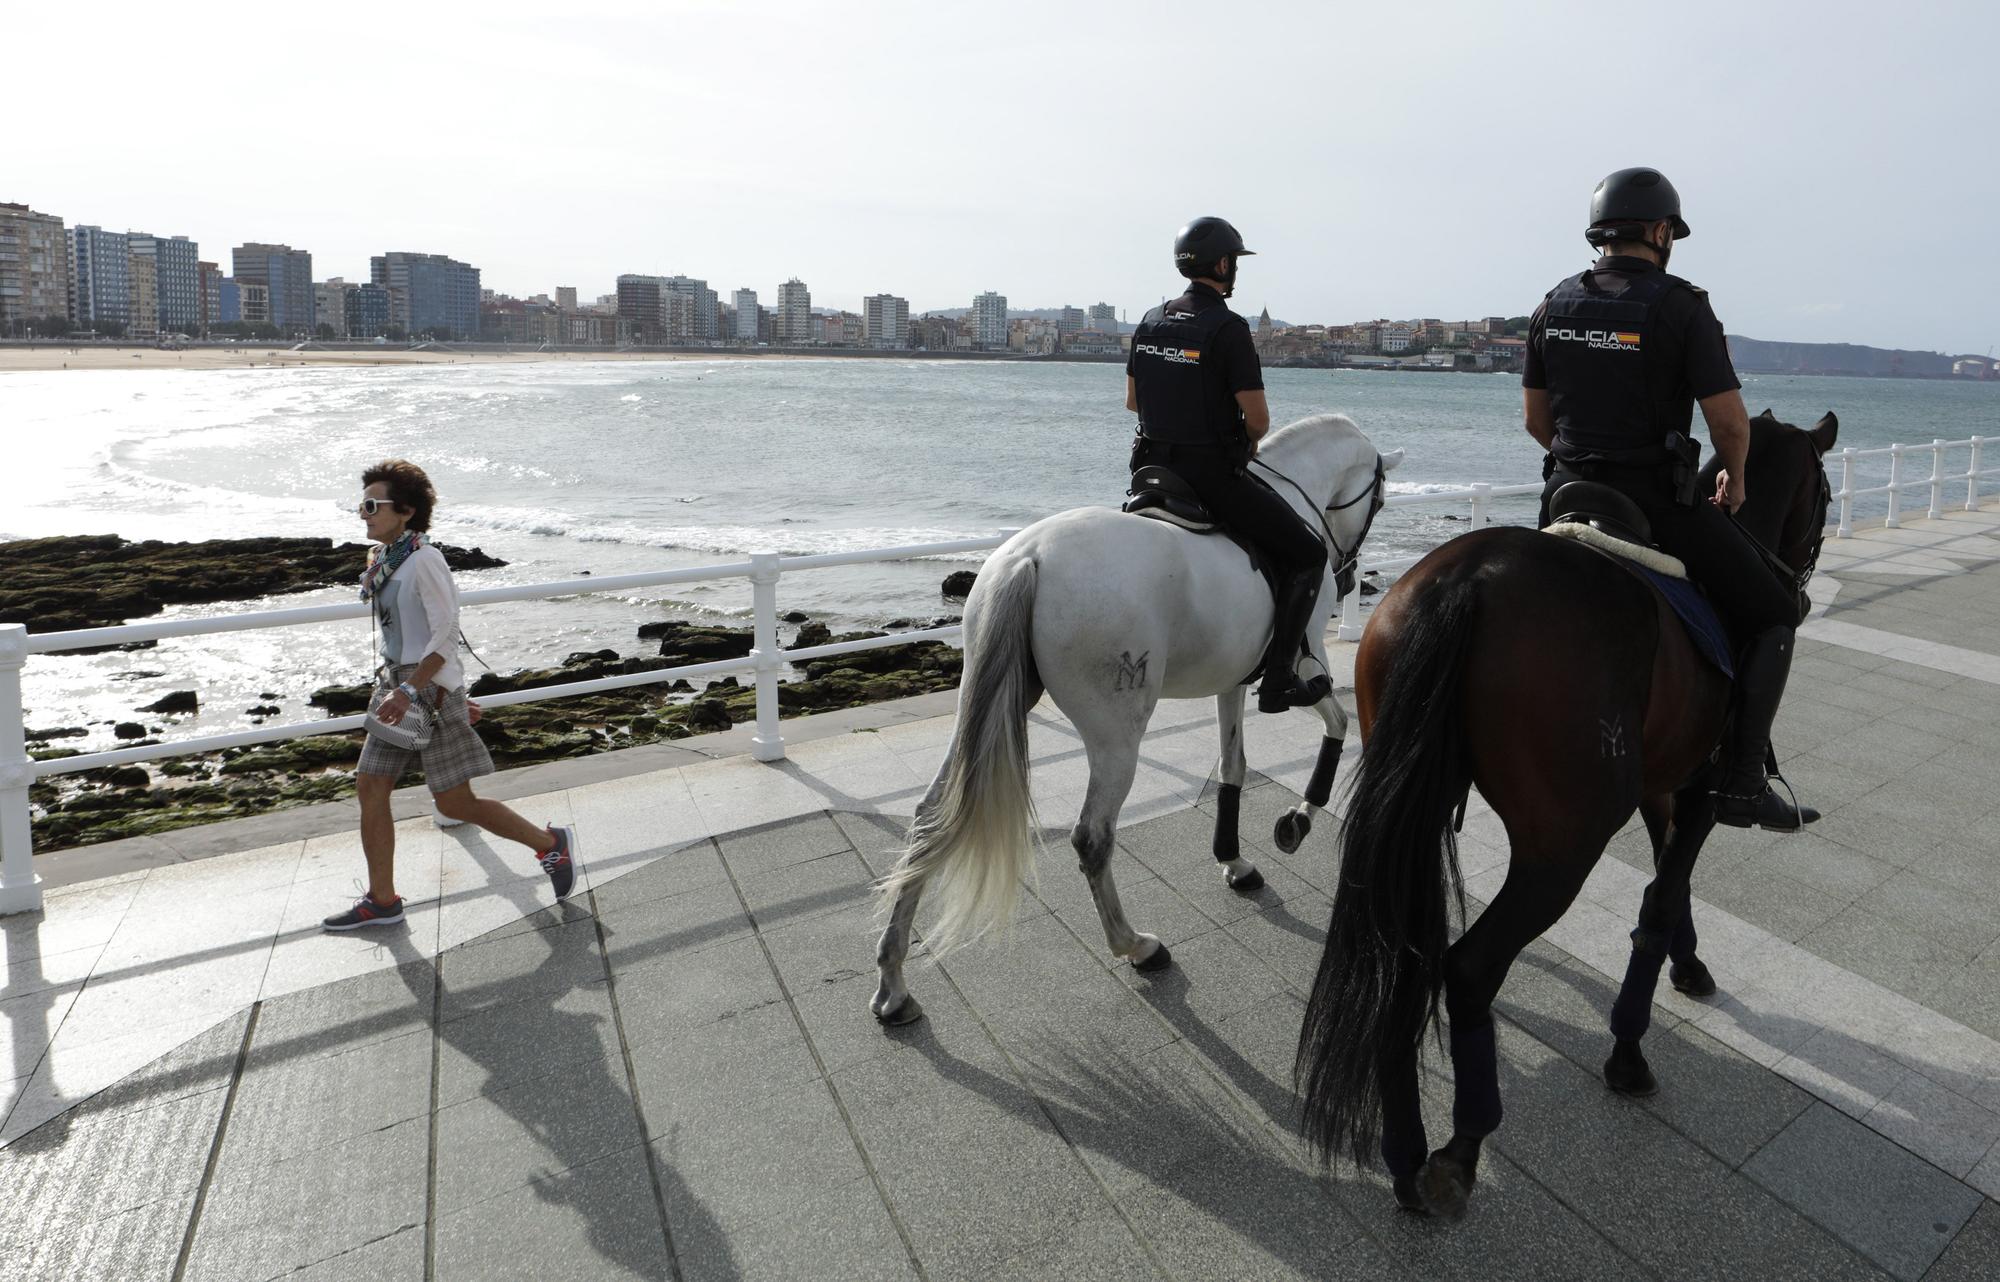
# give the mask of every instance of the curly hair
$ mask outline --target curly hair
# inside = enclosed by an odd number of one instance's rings
[[[412,513],[406,526],[411,531],[428,532],[431,518],[437,499],[436,493],[426,473],[415,464],[403,459],[389,459],[372,466],[362,474],[363,488],[379,483],[386,486],[388,496],[398,509]]]

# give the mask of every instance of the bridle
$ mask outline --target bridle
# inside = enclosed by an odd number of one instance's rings
[[[1298,483],[1260,459],[1253,458],[1251,462],[1287,483],[1316,512],[1330,553],[1329,563],[1335,575],[1336,600],[1343,599],[1353,591],[1358,554],[1376,516],[1384,508],[1385,467],[1378,451],[1371,484],[1348,500],[1319,509]],[[1349,549],[1343,549],[1327,520],[1328,514],[1346,510],[1365,499],[1371,499],[1370,508],[1359,535]]]
[[[1789,568],[1792,563],[1789,553],[1796,550],[1805,551],[1805,555],[1794,575],[1794,587],[1803,596],[1816,570],[1816,565],[1824,545],[1826,516],[1831,506],[1832,495],[1830,483],[1822,462],[1815,458],[1819,497],[1817,518],[1812,522],[1804,539],[1779,551],[1779,555]]]

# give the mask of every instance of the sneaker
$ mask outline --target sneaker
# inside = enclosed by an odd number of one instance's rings
[[[404,920],[404,900],[400,897],[390,906],[379,905],[364,893],[349,910],[323,919],[323,928],[329,931],[348,931],[370,926],[397,924]]]
[[[572,890],[575,879],[575,863],[578,847],[574,829],[570,827],[549,825],[548,829],[558,842],[555,848],[539,857],[540,865],[550,878],[557,902],[564,900]]]

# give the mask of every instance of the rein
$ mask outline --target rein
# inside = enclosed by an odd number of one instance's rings
[[[1385,471],[1379,450],[1371,485],[1346,501],[1319,508],[1296,481],[1259,459],[1252,458],[1251,462],[1290,485],[1311,510],[1316,511],[1327,543],[1332,553],[1330,564],[1335,576],[1337,599],[1345,597],[1352,589],[1352,578],[1359,552],[1376,516],[1384,505],[1382,498]],[[1350,551],[1342,549],[1327,520],[1327,514],[1345,510],[1360,502],[1365,497],[1373,500],[1362,529]],[[1341,586],[1344,578],[1349,586]]]

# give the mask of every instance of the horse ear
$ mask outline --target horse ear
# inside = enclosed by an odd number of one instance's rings
[[[1398,448],[1379,455],[1383,471],[1386,473],[1395,469],[1405,459],[1405,449]]]
[[[1817,451],[1823,455],[1830,451],[1835,443],[1839,426],[1837,416],[1829,410],[1822,418],[1808,433]]]
[[[1775,415],[1773,410],[1769,406],[1756,417],[1775,421]]]

